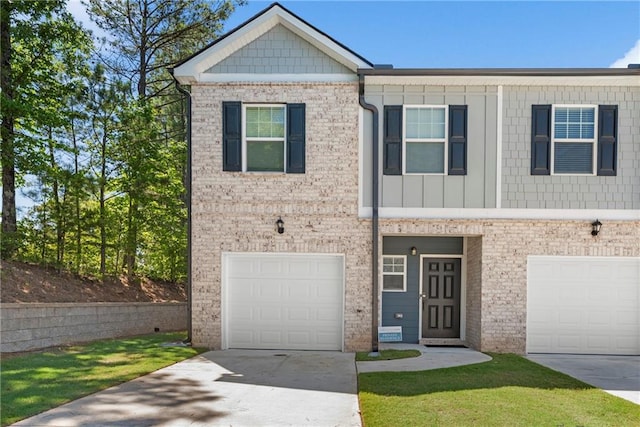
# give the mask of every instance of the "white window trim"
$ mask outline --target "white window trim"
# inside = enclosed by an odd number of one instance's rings
[[[588,104],[552,104],[551,121],[551,132],[550,161],[551,175],[564,176],[597,176],[597,146],[599,113],[598,109],[598,105]],[[592,142],[592,173],[555,173],[555,144],[556,140],[555,135],[555,116],[556,108],[594,108],[594,137],[590,139],[564,138],[558,138],[557,141],[563,143],[573,143],[571,142],[581,143]]]
[[[253,174],[279,174],[286,173],[287,163],[287,148],[286,144],[287,130],[287,104],[279,103],[242,103],[241,131],[242,145],[242,172]],[[247,122],[246,117],[246,109],[253,107],[280,107],[284,109],[284,136],[281,138],[246,137],[246,131]],[[247,171],[247,141],[251,141],[256,140],[268,142],[276,142],[283,141],[284,163],[283,171]]]
[[[449,105],[413,104],[409,104],[407,105],[403,105],[402,138],[403,166],[403,175],[427,175],[442,176],[448,174],[448,141],[449,119]],[[424,109],[428,108],[435,109],[435,108],[444,109],[445,114],[444,133],[444,138],[412,138],[410,142],[423,142],[427,143],[432,142],[442,142],[444,146],[444,158],[443,173],[406,172],[406,155],[407,151],[406,146],[407,139],[406,132],[406,110],[414,108],[420,108]]]
[[[381,289],[382,287],[382,292],[407,292],[407,255],[395,255],[383,254],[382,258],[383,258],[382,284]],[[402,273],[392,272],[384,272],[384,258],[399,258],[403,260],[404,271]],[[393,276],[403,276],[403,289],[384,289],[384,275]]]

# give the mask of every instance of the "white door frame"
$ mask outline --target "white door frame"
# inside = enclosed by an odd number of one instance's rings
[[[455,258],[461,260],[461,286],[460,309],[460,340],[464,341],[466,337],[466,263],[466,246],[466,236],[463,240],[463,254],[420,254],[419,279],[419,292],[417,305],[419,314],[418,319],[418,338],[419,340],[423,338],[422,331],[422,300],[420,296],[423,294],[423,267],[425,258]]]

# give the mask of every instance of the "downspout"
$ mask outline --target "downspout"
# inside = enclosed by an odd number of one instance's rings
[[[191,345],[192,339],[192,214],[192,193],[191,189],[192,171],[192,153],[191,149],[192,133],[191,108],[191,97],[190,92],[183,88],[178,81],[173,75],[173,68],[167,69],[174,79],[176,89],[185,96],[186,102],[186,133],[187,153],[186,184],[187,198],[186,202],[187,208],[187,337],[183,342]]]
[[[372,311],[372,353],[378,353],[378,302],[379,286],[378,271],[379,267],[378,250],[378,216],[379,194],[379,148],[378,135],[379,131],[378,127],[379,113],[375,105],[367,103],[365,99],[365,76],[359,72],[359,103],[361,107],[371,112],[373,121],[372,128],[372,206]]]

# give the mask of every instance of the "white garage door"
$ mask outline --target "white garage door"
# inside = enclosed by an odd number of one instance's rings
[[[530,256],[528,260],[527,325],[527,352],[534,353],[615,354],[622,355],[640,355],[640,258],[602,257],[554,257]]]
[[[226,330],[226,348],[314,350],[342,350],[344,283],[343,277],[344,261],[342,256],[310,254],[224,254],[225,265],[223,288],[226,309],[223,313]]]

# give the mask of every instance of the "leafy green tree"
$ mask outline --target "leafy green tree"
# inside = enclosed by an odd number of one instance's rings
[[[182,142],[182,153],[186,148],[184,141],[184,122],[175,116],[175,104],[181,103],[181,97],[177,94],[166,68],[214,39],[222,28],[223,23],[238,5],[244,4],[244,0],[237,1],[231,0],[214,1],[206,0],[88,0],[86,4],[91,19],[110,36],[109,50],[100,56],[110,72],[129,82],[132,96],[138,103],[138,107],[143,114],[135,118],[137,127],[130,129],[125,139],[131,146],[120,151],[127,154],[125,172],[122,185],[128,196],[127,219],[127,234],[123,261],[128,275],[132,276],[136,268],[136,261],[141,244],[139,232],[148,213],[140,211],[158,202],[158,195],[152,190],[158,177],[153,176],[153,171],[173,169],[184,176],[184,164],[179,165],[170,159],[163,158],[162,154],[175,138]],[[179,201],[184,199],[184,187],[171,187],[176,193],[170,196]],[[176,157],[183,160],[187,158],[184,154]],[[177,218],[187,218],[184,213]],[[162,167],[156,165],[164,160]]]
[[[15,197],[17,173],[27,173],[40,170],[47,162],[46,138],[41,137],[47,129],[51,130],[61,125],[61,116],[55,106],[57,95],[63,92],[64,83],[58,80],[60,70],[75,70],[89,51],[91,44],[90,37],[66,10],[66,2],[62,0],[48,0],[34,1],[16,0],[12,1],[0,1],[0,107],[1,121],[0,128],[3,196],[2,211],[2,258],[9,258],[14,256],[18,247]]]

